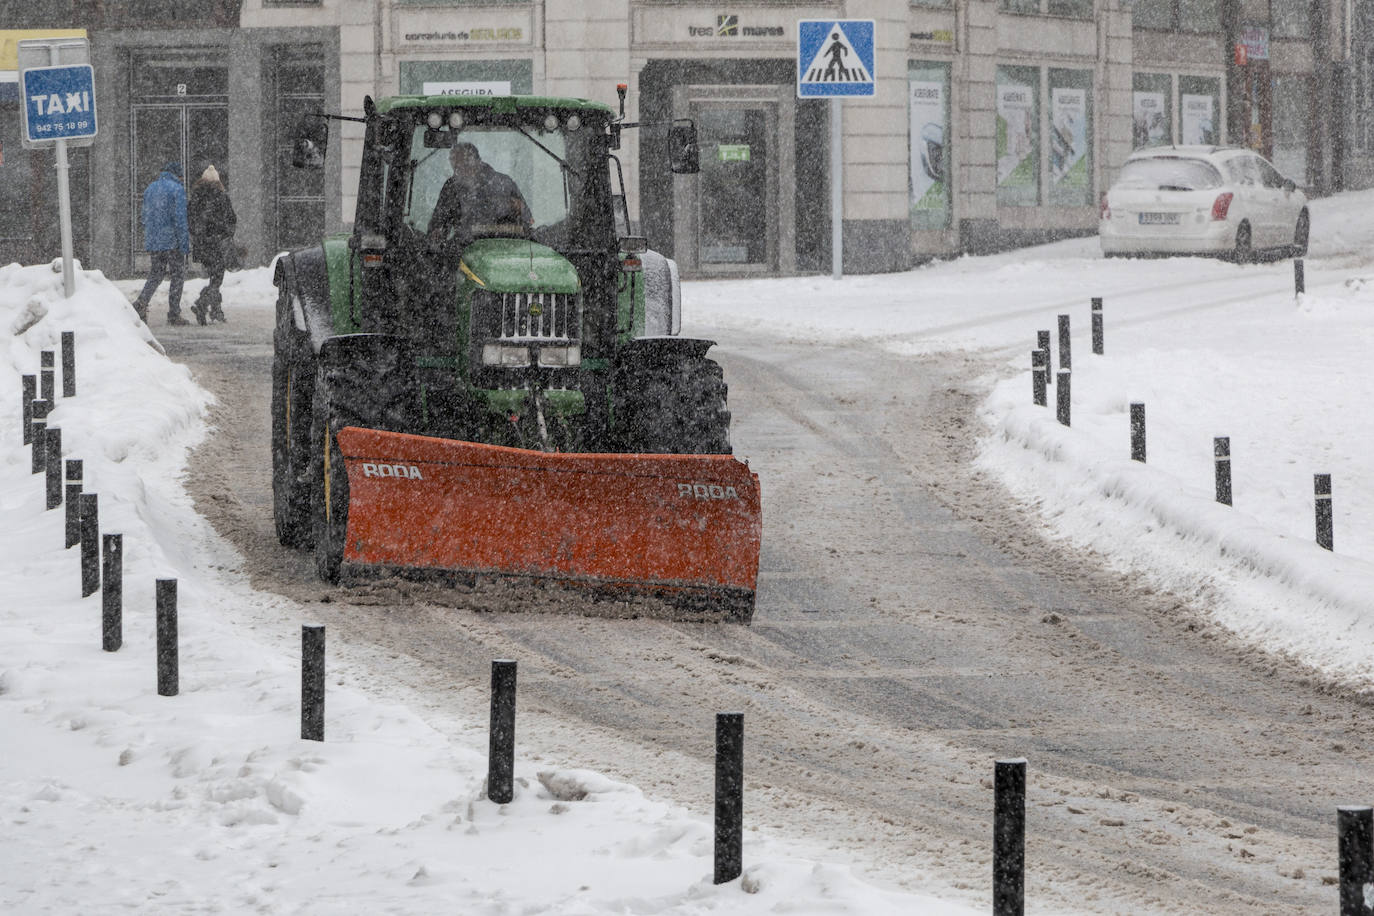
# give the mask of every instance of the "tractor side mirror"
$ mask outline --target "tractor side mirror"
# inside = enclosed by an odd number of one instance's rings
[[[328,140],[328,121],[319,115],[303,117],[298,125],[293,143],[292,164],[294,168],[315,169],[322,169],[326,159]]]
[[[698,142],[694,121],[681,118],[670,127],[669,144],[670,168],[674,174],[695,174],[700,171]]]

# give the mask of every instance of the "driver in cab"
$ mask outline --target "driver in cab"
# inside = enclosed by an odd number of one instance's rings
[[[532,213],[515,181],[483,161],[477,148],[471,142],[459,142],[450,149],[450,158],[453,174],[443,185],[429,224],[428,235],[432,241],[458,240],[464,244],[477,233],[499,227],[500,233],[527,237],[533,224]]]

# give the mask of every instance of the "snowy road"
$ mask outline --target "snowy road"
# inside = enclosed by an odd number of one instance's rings
[[[861,344],[830,347],[718,334],[735,420],[735,446],[763,479],[765,526],[758,608],[752,628],[530,613],[473,612],[465,595],[443,605],[421,589],[326,589],[315,582],[308,556],[279,549],[272,534],[268,443],[270,312],[229,310],[232,323],[214,329],[154,327],[167,352],[219,398],[215,435],[194,456],[191,475],[198,506],[248,558],[255,586],[298,600],[376,668],[378,681],[415,693],[406,702],[437,719],[482,721],[481,690],[492,657],[519,659],[524,747],[605,772],[703,811],[709,810],[712,713],[721,709],[746,712],[749,823],[825,841],[884,881],[982,891],[990,868],[991,771],[994,757],[1030,757],[1028,898],[1054,911],[1142,912],[1239,912],[1298,913],[1331,905],[1334,838],[1332,799],[1357,799],[1366,788],[1351,760],[1374,751],[1369,709],[1311,683],[1302,671],[1244,649],[1190,610],[1046,547],[992,485],[972,473],[972,409],[995,364],[963,356],[901,358]],[[936,874],[915,874],[912,863],[935,863]]]

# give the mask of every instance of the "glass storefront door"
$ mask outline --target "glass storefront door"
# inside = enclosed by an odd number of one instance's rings
[[[770,111],[763,107],[743,107],[744,103],[701,105],[697,119],[701,165],[698,216],[697,258],[701,269],[731,269],[774,270],[776,237],[770,230],[772,207],[769,169],[771,140],[775,132]]]

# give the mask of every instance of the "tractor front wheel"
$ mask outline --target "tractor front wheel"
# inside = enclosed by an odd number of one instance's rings
[[[684,356],[623,371],[616,387],[616,419],[622,431],[623,448],[627,451],[648,454],[732,454],[729,433],[731,415],[727,405],[728,388],[719,364],[709,358]]]
[[[276,531],[280,543],[288,547],[307,547],[311,542],[310,456],[312,440],[310,436],[313,384],[316,377],[308,346],[303,346],[291,335],[289,327],[283,330],[279,319],[272,371],[271,434],[273,485],[273,512]],[[283,283],[282,297],[289,295]]]

